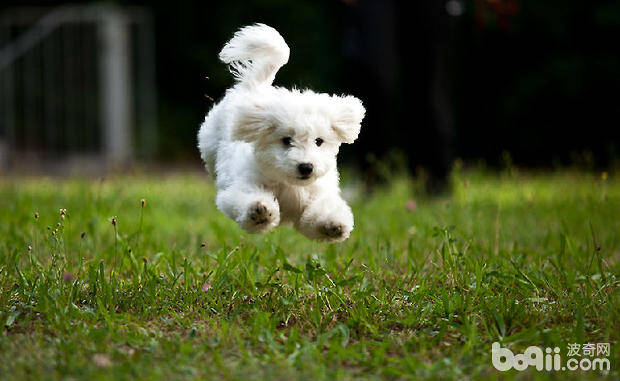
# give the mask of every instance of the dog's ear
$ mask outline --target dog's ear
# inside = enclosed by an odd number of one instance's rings
[[[359,135],[361,124],[365,114],[365,109],[362,103],[358,98],[351,96],[331,96],[330,103],[332,128],[336,133],[341,142],[346,143],[353,143]]]
[[[268,106],[265,104],[252,102],[239,107],[232,131],[232,137],[236,140],[240,140],[248,142],[252,142],[257,140],[261,137],[275,130],[275,124],[268,111]]]

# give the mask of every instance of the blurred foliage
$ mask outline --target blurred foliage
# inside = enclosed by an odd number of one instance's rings
[[[520,9],[507,29],[492,25],[482,28],[473,28],[465,38],[468,58],[464,61],[458,106],[459,112],[457,133],[461,142],[459,152],[466,157],[476,156],[494,158],[502,150],[511,150],[517,163],[544,164],[570,161],[573,156],[591,155],[597,165],[609,163],[617,158],[618,134],[617,124],[620,119],[620,110],[613,104],[620,87],[620,57],[615,46],[620,36],[620,2],[598,1],[583,2],[573,1],[519,1]],[[475,95],[467,100],[466,94]]]
[[[577,1],[497,0],[465,0],[463,16],[459,16],[455,41],[450,42],[451,77],[456,85],[450,95],[454,114],[454,156],[486,159],[490,164],[499,163],[502,151],[509,150],[518,165],[570,164],[572,156],[591,152],[595,166],[607,165],[617,158],[619,134],[620,109],[617,105],[617,95],[620,91],[620,57],[617,46],[620,36],[620,0]],[[352,7],[372,4],[373,0],[343,1],[228,0],[220,1],[117,0],[110,2],[122,5],[137,5],[149,7],[155,16],[157,49],[157,79],[159,102],[160,153],[161,157],[199,161],[194,145],[197,128],[212,104],[205,94],[217,101],[232,83],[232,78],[217,57],[219,50],[238,27],[255,22],[264,22],[277,28],[292,48],[290,62],[278,73],[276,84],[340,93],[357,91],[365,87],[370,94],[376,86],[374,77],[353,76],[359,65],[346,54],[346,35],[354,23]],[[437,74],[432,51],[445,42],[435,37],[445,32],[446,10],[439,17],[431,12],[438,3],[432,0],[417,2],[393,2],[399,59],[398,65],[384,67],[386,71],[393,71],[400,82],[393,99],[385,109],[369,109],[369,114],[394,114],[394,120],[389,126],[365,125],[362,131],[381,129],[390,145],[399,145],[405,151],[424,150],[428,131],[436,128],[432,119],[423,114],[432,112],[432,77]],[[58,1],[9,1],[0,6],[57,5]],[[345,156],[363,161],[364,146],[358,153],[346,148]],[[415,80],[405,81],[411,71]],[[429,22],[434,17],[444,18],[437,22]],[[368,28],[376,27],[370,17]],[[422,140],[417,146],[408,144]]]

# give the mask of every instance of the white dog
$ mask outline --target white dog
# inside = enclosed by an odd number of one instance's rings
[[[198,146],[208,172],[215,177],[217,189],[216,205],[221,211],[248,232],[266,232],[282,223],[292,223],[296,229],[308,238],[329,241],[341,241],[348,238],[353,227],[353,216],[348,204],[340,197],[339,176],[336,166],[336,157],[341,143],[351,143],[357,138],[365,110],[360,100],[351,96],[339,96],[315,93],[309,90],[290,90],[271,86],[276,73],[289,59],[289,48],[279,33],[267,25],[257,24],[240,29],[221,51],[218,58],[229,65],[237,83],[207,115],[198,134]]]

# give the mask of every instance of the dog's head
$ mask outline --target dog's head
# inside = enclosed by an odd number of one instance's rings
[[[365,110],[360,100],[351,96],[333,96],[305,91],[289,90],[273,88],[268,92],[245,97],[240,103],[233,129],[233,138],[253,143],[256,162],[262,174],[270,179],[298,185],[307,185],[324,175],[336,166],[336,157],[341,143],[351,143],[357,139]]]

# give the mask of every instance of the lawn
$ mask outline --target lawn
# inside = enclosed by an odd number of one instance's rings
[[[341,244],[312,243],[286,226],[264,236],[247,235],[214,208],[214,187],[205,175],[122,176],[99,179],[0,178],[0,379],[281,379],[458,379],[619,378],[620,286],[620,182],[615,174],[588,174],[580,172],[543,173],[458,171],[453,174],[454,191],[449,197],[423,198],[415,181],[400,177],[371,195],[361,193],[353,175],[344,178],[345,194],[351,201],[357,224],[349,240]],[[611,343],[611,371],[509,371],[502,374],[491,366],[491,343],[497,341],[517,354],[529,346],[560,347],[564,363],[569,343]]]

